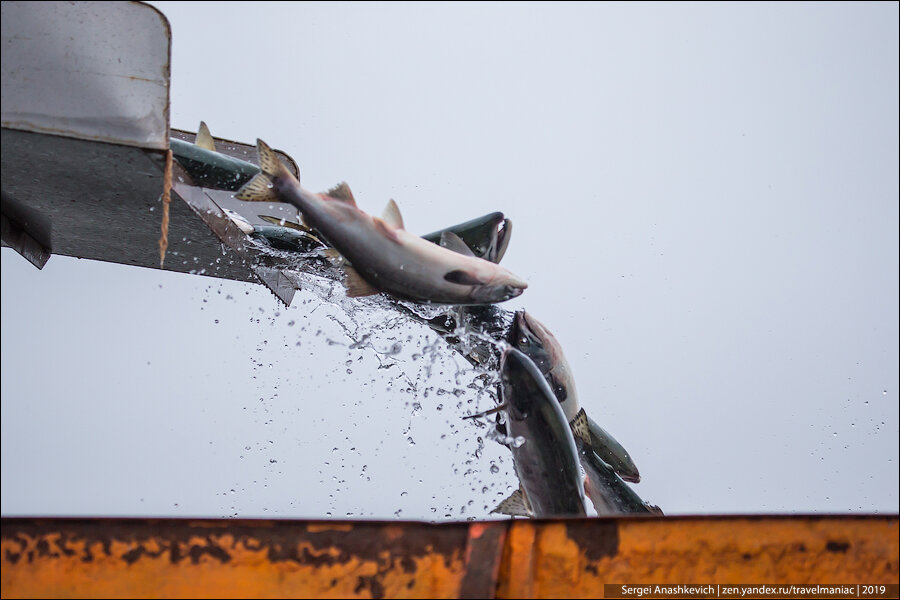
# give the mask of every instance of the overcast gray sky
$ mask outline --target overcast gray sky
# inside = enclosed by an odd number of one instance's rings
[[[498,209],[514,220],[514,232],[504,265],[530,282],[527,292],[503,307],[528,309],[554,332],[566,351],[586,410],[628,448],[644,476],[637,493],[671,513],[898,511],[898,4],[308,4],[155,2],[172,27],[171,125],[192,131],[205,119],[215,135],[251,143],[259,137],[293,155],[310,190],[347,180],[362,209],[378,214],[389,197],[397,200],[409,230],[424,233]],[[461,417],[487,401],[470,388],[473,374],[426,330],[392,322],[377,301],[330,303],[305,290],[287,310],[260,286],[54,256],[40,272],[7,247],[2,253],[2,513],[26,514],[452,518],[483,517],[515,482],[508,453]],[[378,355],[397,340],[404,346],[396,362]],[[347,347],[364,333],[372,333],[373,350]]]

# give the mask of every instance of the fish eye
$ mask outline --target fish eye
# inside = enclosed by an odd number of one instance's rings
[[[527,345],[528,341],[528,340],[526,336],[521,336],[519,340],[519,343],[522,347],[523,346]]]

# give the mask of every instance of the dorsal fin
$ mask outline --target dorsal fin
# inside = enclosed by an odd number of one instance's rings
[[[452,232],[446,231],[441,234],[440,245],[441,246],[447,249],[465,256],[475,257],[475,255],[472,251],[459,236]]]
[[[533,515],[529,502],[523,488],[520,485],[520,489],[516,490],[507,498],[500,503],[496,508],[490,512],[497,513],[513,516],[520,516],[529,517]]]
[[[212,151],[216,151],[215,143],[213,138],[207,125],[204,121],[201,121],[194,144],[199,147]]]
[[[576,439],[581,439],[582,441],[590,443],[591,440],[588,419],[585,410],[582,408],[576,415],[570,423],[570,426]]]
[[[356,202],[351,190],[346,182],[341,182],[328,190],[324,195],[337,200],[345,202],[354,206],[356,206]]]
[[[387,238],[397,244],[402,244],[400,237],[397,232],[398,232],[397,228],[390,226],[382,219],[374,216],[372,219],[373,224],[377,230]]]
[[[401,213],[396,203],[393,199],[390,199],[384,209],[382,217],[385,222],[394,227],[400,229],[404,229],[404,225]]]

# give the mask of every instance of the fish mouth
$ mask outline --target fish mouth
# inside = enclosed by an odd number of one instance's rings
[[[498,263],[501,261],[508,247],[511,235],[512,223],[510,219],[504,218],[498,225],[496,231],[496,238],[493,262]]]
[[[631,473],[619,473],[619,475],[624,481],[637,484],[641,481],[640,473],[629,474]]]
[[[528,320],[528,316],[526,310],[520,310],[515,312],[514,319],[507,336],[507,341],[520,350],[525,351],[529,344],[536,345],[536,335]]]
[[[548,337],[549,333],[542,323],[541,323],[531,315],[529,315],[526,311],[522,311],[522,319],[525,327],[536,339],[540,340],[541,344],[544,345],[544,340]]]
[[[531,361],[526,355],[517,349],[512,347],[508,347],[503,352],[501,359],[501,371],[506,372],[513,369],[520,370],[524,370]]]
[[[501,381],[504,386],[514,385],[520,380],[527,375],[528,367],[533,362],[524,353],[513,347],[507,347],[503,352],[501,357],[500,370]]]
[[[504,286],[504,290],[507,300],[520,296],[524,291],[527,287],[527,283],[523,286],[519,287],[508,285]]]
[[[489,304],[506,301],[519,296],[523,293],[524,287],[511,284],[500,284],[494,285],[475,286],[471,294],[470,299],[476,304]]]

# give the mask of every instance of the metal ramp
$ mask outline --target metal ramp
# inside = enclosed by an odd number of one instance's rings
[[[54,254],[266,284],[287,305],[296,289],[277,269],[256,265],[254,250],[246,243],[246,237],[218,207],[235,203],[230,193],[198,187],[180,166],[167,158],[171,137],[192,142],[194,134],[169,129],[169,64],[171,35],[165,17],[151,6],[135,3],[49,3],[3,2],[2,11],[2,241],[40,269]],[[257,160],[253,146],[218,139],[219,152],[250,162]],[[167,178],[171,183],[165,259],[161,266],[159,246]],[[296,214],[280,204],[267,211],[276,216]],[[291,158],[281,155],[296,170]]]

